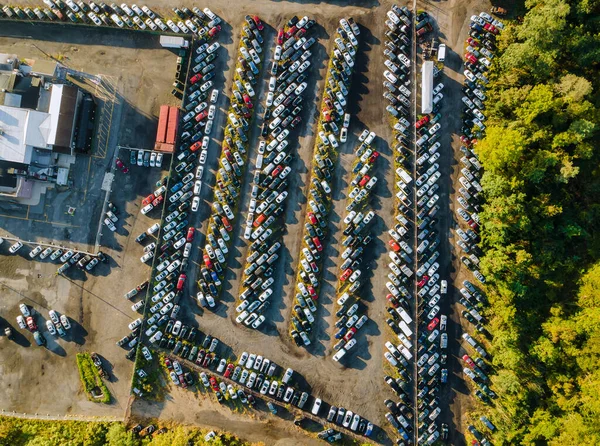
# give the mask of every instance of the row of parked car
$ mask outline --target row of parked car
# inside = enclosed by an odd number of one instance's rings
[[[244,404],[255,405],[256,401],[252,393],[257,393],[269,399],[277,400],[284,404],[290,404],[302,410],[310,411],[312,415],[326,417],[327,421],[332,422],[368,437],[372,435],[375,427],[372,423],[349,410],[342,407],[331,406],[327,409],[321,399],[312,397],[309,393],[294,386],[295,371],[290,368],[284,369],[266,357],[253,353],[243,352],[235,362],[218,356],[219,340],[206,334],[200,343],[196,341],[200,333],[194,328],[183,325],[179,322],[169,321],[166,330],[169,334],[158,342],[158,346],[172,351],[173,355],[192,362],[205,369],[214,369],[214,376],[203,371],[198,374],[200,383],[206,388],[214,391],[218,401],[222,402],[226,399],[239,400]],[[183,370],[182,363],[167,357],[165,363],[174,384],[184,387],[195,384],[194,374]],[[228,380],[239,384],[239,387],[219,380],[219,375]],[[276,407],[269,401],[267,405],[273,414],[277,412]],[[336,433],[326,431],[324,436],[332,436]]]
[[[199,291],[197,297],[200,305],[212,307],[219,296],[226,266],[226,259],[232,240],[230,235],[239,203],[244,170],[246,169],[250,124],[255,110],[254,103],[256,96],[254,88],[257,82],[260,66],[262,62],[262,47],[263,41],[262,32],[264,26],[258,16],[246,16],[239,48],[233,83],[231,103],[227,116],[221,155],[216,176],[212,207],[201,266],[201,276],[198,282]],[[195,66],[192,71],[196,72]]]
[[[308,192],[308,204],[299,261],[300,266],[308,264],[309,268],[299,268],[296,279],[294,303],[290,331],[290,335],[298,346],[311,344],[310,336],[317,308],[315,303],[318,298],[319,278],[322,272],[324,257],[322,253],[328,225],[328,214],[331,206],[332,194],[331,186],[334,164],[338,156],[339,145],[346,141],[350,115],[346,113],[349,92],[358,46],[357,38],[360,33],[360,29],[354,20],[342,18],[334,36],[335,45],[332,51],[318,124],[318,134]]]
[[[480,285],[485,283],[485,276],[479,271],[480,257],[483,253],[477,245],[479,241],[479,217],[482,168],[473,149],[477,139],[483,137],[485,130],[485,107],[487,78],[485,74],[488,70],[494,57],[493,53],[496,48],[496,37],[505,26],[486,12],[471,16],[469,36],[466,41],[465,62],[463,93],[463,123],[461,131],[461,144],[460,173],[456,212],[458,216],[457,240],[462,262],[471,272]],[[464,365],[463,373],[471,384],[476,397],[485,404],[491,404],[492,399],[496,398],[495,392],[490,388],[489,367],[485,361],[489,358],[485,348],[471,335],[466,331],[462,334],[463,346],[466,352],[461,358]],[[479,287],[468,280],[464,280],[460,289],[461,295],[459,301],[462,317],[475,327],[475,333],[486,333],[484,317],[481,313],[487,302]],[[481,445],[491,444],[475,426],[469,425],[468,430]],[[483,415],[480,419],[483,426],[493,432],[496,427]]]
[[[440,315],[440,301],[447,292],[447,281],[440,280],[438,263],[440,238],[435,229],[437,223],[435,216],[439,210],[438,200],[439,160],[441,119],[440,110],[444,85],[439,82],[433,90],[433,112],[417,118],[414,131],[409,124],[411,97],[410,85],[411,63],[411,28],[412,14],[407,8],[394,6],[387,14],[388,38],[385,44],[386,68],[384,86],[386,90],[384,97],[390,104],[386,107],[394,122],[397,209],[396,226],[389,230],[390,281],[386,283],[389,317],[386,322],[400,342],[386,342],[385,359],[398,370],[399,378],[386,377],[386,381],[402,400],[395,403],[389,399],[384,402],[389,410],[385,417],[400,434],[399,443],[408,444],[414,435],[412,429],[416,423],[419,444],[432,444],[440,438],[447,438],[448,426],[436,424],[441,411],[438,395],[441,385],[447,381],[447,353],[446,315]],[[413,359],[412,349],[414,340],[411,328],[413,305],[417,305],[419,331],[421,335],[417,341],[417,357]],[[427,13],[420,13],[416,16],[418,37],[421,29],[432,30]],[[412,395],[412,364],[416,361],[418,395]],[[417,132],[415,152],[410,151],[412,131]],[[416,225],[417,247],[412,246],[414,232],[412,224]],[[413,280],[417,280],[417,295],[413,296]],[[413,177],[409,172],[416,172],[416,182],[412,187]],[[418,420],[411,419],[416,410]],[[412,406],[414,397],[417,408]]]
[[[182,130],[170,177],[164,177],[156,183],[157,189],[142,200],[142,213],[147,214],[160,207],[166,198],[168,205],[162,223],[155,223],[136,237],[136,241],[144,246],[144,253],[140,259],[142,263],[151,262],[156,254],[160,256],[154,261],[155,268],[146,298],[149,306],[148,315],[144,328],[146,337],[153,343],[157,343],[170,333],[174,324],[181,328],[181,321],[176,320],[182,308],[179,304],[187,278],[186,272],[196,231],[194,227],[190,227],[188,217],[199,209],[204,167],[208,154],[210,139],[209,134],[216,111],[216,102],[218,98],[218,90],[212,89],[215,65],[210,63],[216,59],[220,46],[217,42],[210,44],[200,41],[194,49],[195,62],[204,65],[194,81],[190,79],[187,96],[183,105],[187,114],[182,116],[180,124]],[[133,358],[144,320],[139,317],[129,325],[131,332],[117,343],[130,349],[126,356]],[[126,299],[131,299],[146,288],[146,281],[125,295]],[[144,303],[143,299],[132,305],[132,311],[142,311]]]
[[[218,34],[221,29],[220,25],[221,20],[208,8],[201,10],[195,6],[192,11],[185,7],[180,9],[172,8],[176,16],[175,20],[161,17],[156,13],[146,6],[138,7],[135,3],[130,6],[125,3],[118,5],[112,2],[110,6],[103,2],[90,2],[66,0],[44,0],[45,7],[31,7],[5,6],[0,10],[0,18],[34,21],[53,21],[58,22],[68,20],[72,22],[100,26],[114,26],[121,28],[190,34],[194,34],[201,38],[209,40]]]
[[[69,249],[63,248],[54,248],[48,247],[44,249],[42,245],[38,245],[28,253],[30,259],[38,258],[43,260],[50,256],[50,260],[55,261],[57,260],[63,264],[57,269],[57,274],[62,274],[73,265],[77,265],[80,269],[84,269],[89,272],[93,270],[99,262],[109,263],[107,257],[100,251],[94,255],[86,254]],[[21,241],[17,241],[9,247],[9,253],[15,254],[22,249],[24,245]],[[4,243],[4,239],[0,237],[0,245]],[[114,216],[114,213],[109,210],[109,213]],[[116,213],[116,208],[112,208]]]
[[[294,156],[290,146],[293,130],[301,123],[301,113],[304,107],[303,99],[307,85],[308,69],[310,67],[311,47],[317,41],[306,33],[316,23],[305,16],[304,18],[292,17],[278,32],[278,38],[270,68],[270,75],[262,131],[262,139],[259,143],[244,236],[251,244],[248,250],[237,312],[236,322],[257,329],[266,318],[264,314],[270,303],[269,298],[273,293],[274,273],[279,256],[278,251],[282,244],[281,231],[284,224],[284,210],[287,197],[288,176],[291,171],[290,164]]]
[[[372,240],[370,233],[370,224],[376,215],[369,206],[369,198],[377,181],[377,177],[372,173],[379,154],[371,145],[376,137],[375,133],[365,129],[359,137],[359,145],[355,151],[356,158],[353,163],[353,177],[348,186],[347,203],[347,213],[343,221],[343,237],[342,244],[345,248],[341,256],[342,262],[339,275],[336,306],[336,332],[334,336],[337,342],[334,346],[335,353],[332,359],[338,362],[356,343],[356,333],[368,320],[367,316],[363,314],[364,308],[360,303],[360,297],[357,292],[365,279],[363,260],[367,248]]]
[[[384,402],[388,411],[385,415],[386,419],[399,434],[397,444],[411,444],[413,436],[413,426],[412,363],[413,332],[409,326],[414,321],[410,315],[413,302],[412,285],[414,278],[411,242],[413,233],[412,199],[412,175],[414,159],[410,139],[412,130],[410,124],[411,86],[412,12],[407,8],[394,5],[387,13],[386,24],[387,28],[384,55],[386,59],[383,85],[385,89],[383,96],[388,103],[386,109],[393,124],[394,136],[393,151],[396,170],[396,198],[395,202],[396,226],[388,231],[391,237],[388,243],[390,250],[389,254],[391,261],[388,265],[390,269],[386,286],[389,292],[386,297],[389,306],[386,310],[390,316],[386,322],[398,340],[398,344],[386,341],[384,357],[389,364],[397,370],[398,378],[385,375],[384,379],[401,401],[395,402],[388,398]]]
[[[440,173],[437,168],[441,144],[438,140],[442,124],[439,110],[443,101],[443,83],[437,82],[433,90],[434,104],[432,113],[419,117],[415,124],[415,130],[417,134],[415,167],[417,175],[414,198],[417,202],[417,239],[416,254],[419,266],[416,271],[417,289],[416,304],[420,337],[417,340],[418,346],[416,362],[418,392],[416,396],[418,439],[420,443],[429,444],[439,438],[446,439],[448,434],[448,426],[437,424],[441,411],[439,396],[442,387],[448,381],[447,356],[446,350],[448,341],[447,327],[447,315],[440,315],[442,300],[447,293],[447,280],[440,280],[438,256],[440,240],[434,209],[440,209],[437,204]]]

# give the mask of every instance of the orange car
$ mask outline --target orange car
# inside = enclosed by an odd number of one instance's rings
[[[397,242],[393,241],[395,240],[390,240],[388,243],[391,248],[396,252],[399,252],[401,248],[400,247]]]

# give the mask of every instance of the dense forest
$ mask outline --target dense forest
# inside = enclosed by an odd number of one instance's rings
[[[492,438],[495,445],[600,445],[600,249],[600,113],[600,2],[596,0],[530,0],[526,2],[528,12],[520,23],[507,27],[498,40],[499,51],[490,75],[487,106],[488,125],[485,137],[475,147],[486,172],[482,180],[486,202],[482,214],[482,244],[486,252],[481,269],[488,279],[490,343],[495,371],[493,382],[499,397],[486,413],[499,429]]]

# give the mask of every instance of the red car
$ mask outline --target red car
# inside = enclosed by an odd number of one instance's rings
[[[277,43],[278,45],[282,45],[283,43],[284,34],[284,30],[283,29],[279,29],[277,39]]]
[[[199,73],[190,78],[190,84],[192,85],[196,83],[202,79],[203,75]]]
[[[429,278],[427,277],[429,276],[424,276],[417,284],[419,288],[422,288],[427,282]]]
[[[213,390],[216,392],[220,390],[219,389],[217,381],[215,377],[211,376],[209,379],[209,381]]]
[[[308,286],[307,289],[310,294],[310,297],[314,300],[318,299],[317,298],[317,294],[315,288],[311,286]]]
[[[154,200],[153,199],[152,205],[155,207],[159,206],[163,201],[165,196],[161,195]]]
[[[294,37],[298,40],[305,35],[307,31],[305,29],[301,29],[297,31]]]
[[[467,42],[470,46],[475,47],[479,47],[480,45],[480,43],[478,41],[471,37],[470,36],[467,40]]]
[[[142,206],[145,206],[151,203],[156,198],[154,194],[151,194],[149,195],[143,199],[142,204]]]
[[[361,187],[365,186],[366,183],[370,180],[370,176],[366,175],[365,174],[361,180],[358,185]]]
[[[313,224],[313,225],[317,224],[317,220],[314,214],[315,213],[309,212],[308,214],[308,218],[311,224]]]
[[[392,306],[392,307],[397,308],[399,307],[399,303],[397,299],[391,294],[387,294],[386,298],[388,301]]]
[[[224,152],[225,155],[228,161],[233,162],[234,160],[234,159],[230,151],[231,150],[226,149]]]
[[[118,157],[116,160],[116,166],[120,169],[121,169],[123,173],[128,173],[129,171],[129,170]]]
[[[476,367],[474,362],[469,356],[469,355],[466,354],[462,356],[462,359],[472,368]]]
[[[469,220],[468,224],[473,230],[477,231],[479,229],[479,225],[472,219],[470,220]]]
[[[470,63],[475,64],[479,63],[478,62],[477,58],[471,53],[466,53],[465,55],[465,59],[467,59]]]
[[[393,251],[398,252],[399,252],[401,248],[400,247],[397,242],[396,242],[393,240],[389,240],[388,244],[392,249]]]
[[[287,32],[286,34],[286,38],[289,38],[295,34],[297,30],[298,30],[296,26],[292,26]]]
[[[207,268],[212,269],[213,265],[213,264],[209,256],[205,254],[203,257],[204,263],[205,264]]]
[[[283,167],[280,165],[279,165],[271,172],[272,177],[276,177],[283,171]]]
[[[190,227],[188,230],[186,238],[187,243],[188,242],[192,242],[194,238],[195,233],[195,229],[194,227]]]
[[[202,145],[201,141],[198,141],[196,142],[190,146],[190,150],[191,152],[195,152],[196,150],[200,149]]]
[[[226,217],[222,217],[221,220],[225,228],[228,232],[230,232],[232,231],[232,227],[229,222],[227,218]]]
[[[195,118],[196,121],[199,122],[203,120],[208,116],[208,111],[206,110],[204,110],[198,114]]]
[[[496,35],[497,33],[498,35],[498,31],[496,27],[489,23],[486,23],[484,26],[484,28],[485,30],[490,32]]]
[[[349,268],[345,270],[340,277],[340,281],[344,282],[345,281],[349,278],[352,273],[352,269]]]
[[[374,151],[370,157],[369,159],[369,163],[374,163],[379,156],[379,153],[376,151]]]
[[[254,15],[252,18],[256,25],[259,31],[262,31],[264,28],[264,26],[258,16]]]
[[[417,130],[418,129],[420,128],[424,125],[427,124],[430,120],[430,119],[429,115],[426,115],[424,116],[416,122],[415,126]]]
[[[427,327],[429,331],[430,331],[434,330],[436,326],[437,326],[439,322],[439,318],[437,317],[436,317],[429,323]]]
[[[184,379],[183,375],[178,375],[178,377],[180,384],[183,388],[187,388],[187,384]]]
[[[210,29],[208,33],[210,37],[214,37],[215,35],[221,31],[221,29],[220,25],[217,25]]]
[[[187,276],[185,274],[181,274],[179,277],[176,288],[178,291],[182,290],[185,284]]]
[[[353,327],[348,330],[348,332],[344,335],[343,339],[346,341],[348,341],[353,338],[353,337],[357,331],[358,330],[354,327]]]
[[[225,371],[224,376],[225,378],[229,378],[232,373],[234,369],[234,364],[230,363],[229,363]]]
[[[470,146],[475,140],[473,140],[473,141],[466,136],[465,135],[461,135],[460,139],[462,143],[466,145],[466,146]]]
[[[172,364],[169,358],[165,358],[165,362],[164,360],[165,366],[166,366],[168,370],[172,370],[173,368]]]
[[[243,94],[243,99],[246,104],[247,104],[249,108],[252,108],[253,106],[252,101],[248,94]]]
[[[26,320],[27,325],[30,330],[31,331],[33,332],[37,330],[38,328],[33,318],[34,317],[29,316]]]
[[[318,251],[322,251],[323,249],[322,245],[318,237],[313,237],[313,242],[315,245]]]

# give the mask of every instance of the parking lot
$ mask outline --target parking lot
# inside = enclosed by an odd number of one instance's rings
[[[387,239],[379,236],[394,225],[394,159],[389,143],[393,136],[382,105],[385,15],[392,2],[387,1],[348,6],[339,2],[319,4],[318,11],[308,11],[299,4],[263,1],[241,4],[231,11],[210,0],[205,3],[227,23],[218,39],[223,47],[217,66],[216,85],[222,87],[205,171],[202,206],[191,222],[202,233],[195,238],[191,272],[181,304],[185,321],[220,339],[226,351],[238,356],[242,351],[256,352],[298,372],[305,378],[311,393],[336,406],[343,406],[387,429],[382,401],[391,393],[383,381],[386,307]],[[214,180],[233,77],[240,25],[245,13],[259,13],[265,25],[263,53],[267,59],[272,56],[276,29],[294,15],[308,15],[317,22],[315,28],[318,44],[313,51],[307,98],[299,138],[289,146],[297,155],[293,161],[285,217],[286,228],[267,321],[258,332],[234,323],[248,244],[242,238],[252,176],[249,168],[242,182],[240,213],[233,230],[224,290],[215,311],[200,308],[194,300],[201,248],[204,244]],[[105,410],[111,414],[125,407],[132,367],[114,342],[126,333],[126,324],[136,317],[122,295],[149,276],[149,267],[137,263],[143,251],[133,239],[161,217],[140,215],[140,199],[152,191],[162,173],[136,167],[126,176],[117,171],[110,198],[122,213],[115,234],[104,229],[101,243],[110,257],[110,268],[104,264],[91,274],[67,279],[54,275],[55,267],[43,262],[29,262],[21,257],[1,256],[2,271],[16,271],[3,280],[13,296],[3,304],[1,315],[12,324],[20,300],[30,298],[38,312],[53,307],[82,324],[72,333],[81,343],[59,343],[47,352],[29,346],[33,359],[44,361],[44,376],[69,377],[74,394],[79,387],[75,367],[66,365],[74,351],[94,349],[112,363],[117,381],[110,383],[118,402]],[[315,143],[315,124],[323,91],[328,57],[339,18],[352,16],[362,27],[349,104],[351,118],[349,140],[342,146],[332,183],[334,205],[330,214],[329,234],[324,252],[326,258],[313,344],[307,350],[296,347],[288,334],[293,303],[295,279],[307,204],[306,189]],[[85,72],[105,74],[115,80],[119,94],[107,146],[149,147],[153,141],[157,108],[163,103],[175,103],[169,93],[174,73],[163,68],[174,65],[174,54],[144,40],[148,37],[126,31],[103,33],[103,46],[91,45],[82,61],[80,48],[96,36],[76,37],[62,28],[53,41],[37,42],[49,54],[64,54],[72,66]],[[370,320],[363,328],[350,358],[341,365],[332,361],[336,317],[334,308],[341,252],[342,226],[357,137],[366,128],[378,134],[374,144],[380,155],[372,203],[377,217],[371,227],[373,241],[364,262],[370,269],[361,297]],[[29,211],[9,209],[10,218],[0,217],[1,229],[27,240],[51,239],[72,247],[93,244],[104,193],[98,187],[116,155],[109,151],[76,167],[78,173],[93,172],[92,176],[79,175],[77,192],[50,192],[42,209],[34,206]],[[467,4],[455,2],[417,4],[417,9],[426,9],[435,19],[442,42],[448,44],[444,94],[441,169],[445,179],[440,185],[440,233],[444,241],[454,224],[451,214],[454,190],[450,183],[458,169],[451,167],[456,156],[446,148],[458,149],[459,118],[461,78],[460,57],[471,11],[484,11],[490,5],[480,0]],[[462,416],[469,404],[458,359],[450,358],[451,380],[443,394],[444,421],[450,423],[452,444],[460,442],[453,431],[462,427]],[[181,407],[196,407],[197,401],[178,388],[163,405],[134,404],[132,414],[142,416],[147,409],[154,416],[228,428],[229,416],[206,424],[205,417],[187,417]],[[11,395],[7,409],[16,408],[20,411],[94,413],[99,406],[88,403],[83,394],[72,408],[66,398],[42,398],[53,406],[23,403],[22,386]],[[268,75],[263,67],[255,101],[258,110],[249,137],[248,165],[255,163]],[[51,390],[46,380],[33,379],[40,370],[22,370],[20,358],[2,366],[8,388],[15,388],[19,379],[27,379]],[[451,357],[460,353],[458,314],[449,312],[453,298],[451,286],[444,310],[450,315],[449,328]],[[462,281],[460,261],[452,267],[450,245],[441,243],[440,274]],[[13,46],[8,52],[32,51],[31,41],[2,37],[0,44]],[[44,32],[22,24],[13,24],[2,34],[39,36]],[[260,438],[261,425],[237,421],[250,438]],[[60,206],[78,202],[75,221],[67,222]],[[78,221],[80,215],[93,216],[89,224]],[[3,351],[23,351],[18,343]],[[63,348],[68,358],[51,354]],[[12,216],[28,220],[27,232],[21,221]],[[112,63],[118,59],[128,63]]]
[[[38,241],[86,251],[94,248],[105,193],[100,188],[105,174],[114,164],[117,144],[149,148],[153,146],[158,108],[163,103],[175,103],[169,93],[175,72],[175,53],[159,48],[157,37],[151,42],[133,33],[88,31],[85,35],[73,34],[69,28],[3,23],[0,40],[3,51],[34,59],[44,57],[41,51],[62,58],[65,65],[89,74],[104,76],[116,85],[115,105],[107,117],[103,136],[99,137],[92,156],[79,156],[71,173],[74,186],[68,190],[49,190],[39,205],[22,208],[3,205],[0,220],[0,234],[33,241],[15,255],[8,255],[8,241],[0,249],[1,280],[4,298],[0,308],[2,326],[11,326],[20,333],[13,343],[2,336],[1,382],[5,392],[1,408],[8,411],[35,413],[123,416],[129,396],[132,363],[125,359],[123,350],[114,344],[121,336],[114,324],[128,324],[134,317],[130,303],[122,297],[130,289],[148,278],[149,268],[140,265],[141,249],[131,236],[146,229],[154,219],[139,215],[139,198],[151,190],[163,172],[135,166],[127,176],[117,169],[110,198],[120,211],[120,220],[115,234],[105,228],[100,248],[108,257],[108,264],[101,263],[90,273],[71,268],[64,277],[55,275],[59,264],[49,260],[30,260],[28,254]],[[75,353],[83,350],[96,352],[108,362],[111,379],[107,384],[115,399],[111,405],[105,406],[89,402],[82,391],[75,361]],[[30,333],[18,330],[15,321],[21,301],[31,306],[39,326],[45,323],[51,308],[69,317],[73,328],[64,340],[46,334],[49,349],[37,348]],[[110,96],[102,87],[94,88],[101,100]],[[74,216],[66,215],[66,206],[77,207]],[[124,151],[123,161],[129,166],[128,151]],[[115,59],[127,62],[115,64]],[[169,157],[162,166],[168,166]]]

